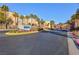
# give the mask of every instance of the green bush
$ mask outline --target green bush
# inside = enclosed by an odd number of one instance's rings
[[[43,30],[43,28],[38,28],[38,32],[39,31]]]
[[[32,27],[31,30],[34,31],[39,31],[43,30],[43,28],[37,27]]]
[[[12,30],[8,32],[12,33],[16,33],[18,31],[16,30]]]
[[[24,31],[21,30],[12,30],[8,32],[12,33],[20,33]]]

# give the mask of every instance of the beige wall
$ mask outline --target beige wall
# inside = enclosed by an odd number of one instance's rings
[[[45,22],[43,26],[44,29],[46,29],[50,28],[50,21],[45,21]]]
[[[32,18],[33,19],[29,18],[28,21],[28,23],[33,24],[37,26],[38,26],[38,24],[37,20]]]
[[[29,19],[24,18],[23,23],[25,25],[31,23],[29,24],[33,24],[37,26],[38,26],[38,24],[37,20],[32,18],[32,21],[29,17]],[[7,18],[11,18],[13,22],[10,26],[12,27],[16,27],[17,20],[15,20],[15,17],[14,17],[12,12],[7,12]],[[20,21],[19,20],[18,25],[22,25],[22,21]],[[1,9],[0,12],[2,12]],[[19,18],[18,17],[18,19],[19,19]]]
[[[12,18],[10,19],[14,22],[9,26],[14,27],[15,26],[16,28],[17,19],[16,21],[14,15],[13,17],[13,12],[7,12],[6,16],[7,14],[7,18]],[[33,24],[37,26],[38,26],[38,24],[37,20],[32,18],[32,21],[29,17],[29,19],[24,18],[23,23],[25,25],[31,23],[29,24]],[[18,25],[22,25],[22,21],[20,21],[19,20]],[[3,13],[5,12],[0,9],[0,12],[4,12]]]
[[[24,25],[27,25],[29,21],[28,19],[24,18],[24,22],[23,20]]]
[[[7,17],[12,19],[13,22],[12,25],[16,25],[17,20],[15,20],[15,16],[14,18],[13,13],[9,12],[7,14],[8,16]]]

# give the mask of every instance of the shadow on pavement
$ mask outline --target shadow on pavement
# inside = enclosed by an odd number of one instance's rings
[[[77,48],[79,49],[79,45],[73,40]]]
[[[63,31],[58,32],[52,31],[41,31],[44,32],[49,33],[62,36],[66,37],[73,38],[73,37],[67,35],[67,32]]]

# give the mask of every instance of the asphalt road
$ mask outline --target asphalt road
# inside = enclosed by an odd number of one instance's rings
[[[66,38],[67,33],[66,32],[58,31],[50,31],[52,32],[48,31],[43,31],[45,32],[40,32],[33,34],[26,35],[16,36],[8,36],[4,35],[4,32],[0,32],[0,54],[3,55],[68,55],[68,51],[67,40],[67,36]]]

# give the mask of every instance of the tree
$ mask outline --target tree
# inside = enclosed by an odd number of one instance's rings
[[[76,14],[79,14],[79,9],[77,9]]]
[[[44,29],[43,28],[45,22],[42,18],[40,21],[40,28]]]
[[[32,20],[34,16],[32,15],[34,14],[30,14],[31,24],[32,27]]]
[[[22,19],[22,25],[23,23],[24,16],[22,15],[21,14],[20,19]]]
[[[71,17],[71,22],[75,22],[75,20],[79,19],[79,10],[78,8],[75,15],[74,13]]]
[[[59,23],[59,27],[62,31],[63,27],[62,29],[63,23]]]
[[[6,22],[6,23],[8,26],[9,27],[13,22],[11,18],[8,18]]]
[[[7,18],[7,14],[5,13],[9,11],[9,10],[8,6],[4,5],[2,5],[1,10],[4,11],[4,18],[6,21]],[[7,22],[6,24],[6,30],[7,28]]]
[[[39,21],[39,17],[36,15],[32,14],[31,13],[29,17],[31,18],[31,26],[32,24],[32,19],[36,19],[36,21]]]
[[[79,19],[79,14],[74,14],[71,16],[71,20]]]
[[[38,25],[40,28],[40,19],[37,15],[33,15],[33,18],[36,19],[37,23],[38,21]]]
[[[27,25],[28,23],[28,19],[30,18],[27,14],[25,17],[27,20]]]
[[[4,13],[0,12],[0,23],[5,23],[5,21],[6,21],[4,17]]]
[[[53,25],[54,25],[54,21],[52,20],[51,19],[50,24],[51,30]]]
[[[45,22],[42,18],[41,21],[42,26]]]
[[[66,24],[70,24],[71,23],[70,20],[67,20]]]
[[[6,21],[4,17],[4,13],[0,12],[0,22],[1,28],[2,30],[2,25],[5,24]]]
[[[14,12],[13,15],[15,17],[16,25],[16,29],[18,26],[18,18],[19,16],[17,12]]]
[[[79,27],[78,26],[77,22],[79,19],[79,9],[77,9],[76,13],[72,15],[70,21],[71,29],[75,29]]]
[[[38,26],[40,27],[41,22],[40,18],[37,18]]]

